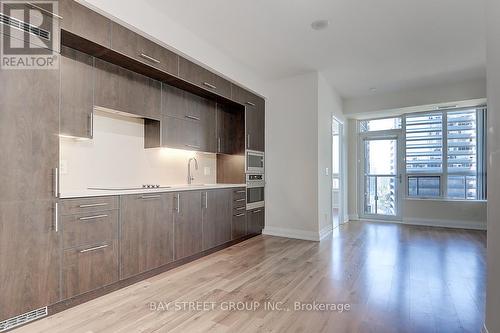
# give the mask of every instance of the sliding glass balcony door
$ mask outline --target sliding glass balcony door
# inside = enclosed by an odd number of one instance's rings
[[[362,170],[362,193],[364,193],[362,207],[363,217],[367,218],[396,219],[400,217],[401,176],[398,156],[400,153],[400,134],[380,136],[373,136],[367,135],[362,138],[361,146],[363,159],[361,162]]]

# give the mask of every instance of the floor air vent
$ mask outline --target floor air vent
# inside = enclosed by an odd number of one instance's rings
[[[11,27],[31,34],[45,39],[50,41],[50,32],[20,20],[6,15],[0,12],[0,23]]]
[[[4,321],[0,322],[0,332],[4,332],[8,330],[27,323],[43,317],[47,316],[48,312],[46,307],[35,310],[31,311],[21,315],[8,319]]]

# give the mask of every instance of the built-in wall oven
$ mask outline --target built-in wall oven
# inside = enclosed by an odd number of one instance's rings
[[[253,173],[256,174],[260,173],[263,174],[264,172],[264,152],[250,150],[246,150],[246,173],[249,174]]]
[[[265,185],[264,174],[247,174],[247,210],[264,207],[264,199]]]

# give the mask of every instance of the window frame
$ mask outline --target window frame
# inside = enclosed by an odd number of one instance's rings
[[[401,187],[404,200],[425,200],[481,202],[487,200],[487,183],[486,154],[487,146],[486,133],[487,105],[481,104],[482,105],[464,107],[446,108],[413,112],[405,114],[373,118],[358,120],[357,132],[360,139],[364,136],[399,132],[402,138],[401,146],[402,152],[401,156],[402,160],[400,165],[402,165],[401,171],[404,181]],[[457,111],[475,110],[476,114],[476,199],[467,199],[467,193],[465,193],[465,199],[461,198],[453,198],[448,196],[448,176],[473,176],[469,173],[448,171],[448,112]],[[406,165],[406,123],[407,117],[430,114],[431,113],[441,113],[442,117],[442,165],[441,172],[416,172],[408,173]],[[439,196],[409,196],[409,182],[411,177],[427,177],[439,177],[440,185],[440,192]],[[401,117],[401,128],[388,130],[374,131],[361,131],[361,121],[364,121],[398,118]]]

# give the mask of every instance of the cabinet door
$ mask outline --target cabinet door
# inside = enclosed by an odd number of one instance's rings
[[[232,107],[222,104],[217,104],[217,153],[228,154],[243,154],[245,149],[245,125],[244,112],[241,110],[236,110]]]
[[[106,108],[136,115],[145,118],[160,120],[161,94],[161,86],[160,82],[99,59],[95,59],[95,86],[94,91],[95,105]]]
[[[244,212],[234,213],[234,214],[232,218],[232,239],[234,240],[243,237],[247,235],[247,216],[246,212],[242,211]]]
[[[0,70],[0,171],[0,183],[2,187],[0,194],[0,202],[32,200],[50,200],[54,198],[54,171],[59,162],[59,70],[48,69],[32,70]]]
[[[264,208],[259,208],[257,209],[251,210],[247,212],[248,232],[250,234],[257,234],[261,233],[264,227],[264,219],[265,217]]]
[[[247,136],[246,138],[247,142],[246,143],[247,149],[259,151],[265,151],[265,112],[264,101],[262,100],[255,106],[246,106],[246,132]]]
[[[0,299],[0,321],[55,303],[59,301],[60,243],[60,235],[54,231],[54,204],[52,200],[46,201],[13,201],[0,203],[0,271],[2,295]]]
[[[63,286],[62,291],[63,299],[67,299],[86,292],[100,288],[118,281],[119,276],[118,263],[118,246],[115,240],[65,250],[63,254],[63,265],[62,274]]]
[[[93,90],[93,57],[70,48],[62,47],[60,67],[61,73],[61,93],[60,116],[60,133],[64,135],[86,138],[92,138]]]
[[[203,192],[202,197],[202,202],[203,208],[202,213],[203,229],[203,250],[212,248],[227,242],[231,240],[232,194],[232,189],[224,189],[222,190],[215,190]]]
[[[59,0],[59,10],[60,14],[63,18],[60,28],[73,34],[84,38],[95,43],[105,47],[110,48],[111,44],[111,21],[105,17],[73,0]]]
[[[202,214],[201,191],[186,191],[175,194],[174,201],[174,258],[176,260],[193,255],[202,251]]]
[[[187,81],[199,86],[209,91],[211,91],[227,98],[231,98],[231,83],[223,78],[196,64],[184,58],[180,57],[179,60],[179,76]]]
[[[170,262],[173,260],[173,214],[172,210],[173,198],[173,194],[146,194],[142,195],[133,195],[123,196],[121,200],[121,240],[120,244],[121,252],[121,278],[123,279],[161,266]]]
[[[112,48],[113,50],[128,56],[145,64],[159,69],[169,74],[178,75],[178,55],[121,25],[114,22],[112,24]]]
[[[161,124],[162,136],[162,146],[172,148],[201,151],[202,147],[200,135],[201,129],[200,121],[190,121],[173,117],[164,117]]]

